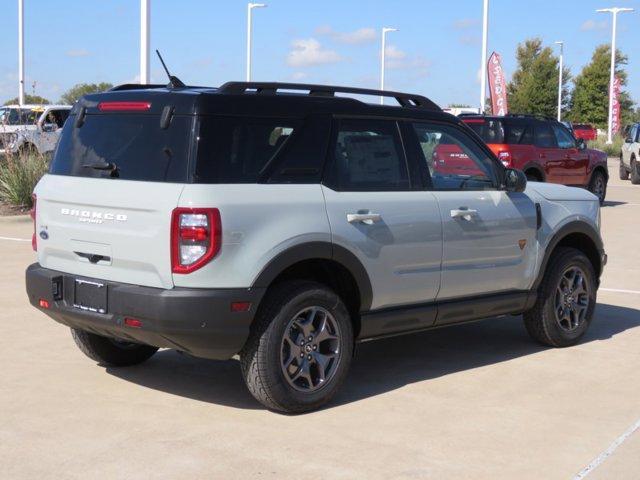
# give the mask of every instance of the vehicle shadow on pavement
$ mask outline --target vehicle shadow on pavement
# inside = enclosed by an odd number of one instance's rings
[[[625,205],[629,202],[617,201],[610,201],[606,200],[603,204],[602,207],[614,207],[622,205]]]
[[[332,408],[388,392],[409,384],[440,377],[454,373],[507,361],[542,351],[547,348],[530,339],[524,328],[521,317],[509,316],[371,342],[358,345],[350,374],[336,398],[327,408]],[[168,350],[159,352],[143,365],[126,368],[107,368],[107,372],[124,380],[167,393],[206,402],[242,409],[263,409],[247,392],[242,380],[238,360],[218,361],[197,359]],[[582,343],[606,340],[629,329],[640,326],[640,310],[606,304],[598,304],[593,324]]]

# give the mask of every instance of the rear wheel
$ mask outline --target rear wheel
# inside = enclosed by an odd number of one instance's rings
[[[349,314],[341,299],[329,288],[314,282],[303,281],[299,282],[287,282],[277,286],[271,291],[259,311],[250,336],[240,355],[242,372],[246,385],[253,396],[269,409],[289,413],[299,413],[317,409],[329,401],[335,394],[347,375],[353,351],[353,331]]]
[[[629,178],[629,172],[624,165],[623,161],[621,156],[620,160],[619,171],[619,176],[621,180],[628,180]]]
[[[538,298],[533,308],[524,314],[525,327],[532,338],[545,345],[556,347],[564,347],[576,344],[586,332],[591,322],[596,302],[596,277],[593,266],[587,257],[577,249],[561,247],[550,258],[547,270],[538,291]]]
[[[634,157],[631,161],[631,170],[630,174],[631,178],[631,183],[634,184],[640,184],[640,166]]]
[[[597,196],[601,205],[603,204],[606,196],[607,183],[604,174],[600,171],[595,171],[592,176],[589,186],[589,189],[593,194]]]
[[[75,342],[81,351],[91,359],[103,365],[110,366],[126,366],[135,365],[144,362],[156,353],[159,348],[146,345],[118,340],[98,335],[81,330],[71,328],[72,335]]]
[[[527,181],[534,182],[541,182],[543,181],[539,173],[534,170],[529,170],[525,172],[525,173],[527,180]]]

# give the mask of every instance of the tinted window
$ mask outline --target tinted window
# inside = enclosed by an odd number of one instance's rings
[[[444,125],[420,123],[414,123],[413,129],[420,145],[419,153],[422,154],[421,164],[427,167],[432,187],[437,190],[476,190],[495,189],[497,185],[496,178],[496,164],[475,142],[461,131],[453,127]]]
[[[482,138],[485,143],[490,144],[533,144],[533,130],[529,122],[516,120],[494,119],[488,118],[486,119],[470,119],[463,121]]]
[[[557,124],[553,124],[553,128],[559,148],[567,149],[574,148],[576,146],[574,137],[563,127]]]
[[[200,118],[195,176],[195,181],[199,183],[256,183],[268,164],[279,153],[298,126],[298,121],[289,119],[230,117],[220,117],[206,116]]]
[[[549,125],[543,123],[539,123],[536,127],[535,132],[535,145],[542,148],[557,148],[557,143],[556,138],[552,129]]]
[[[338,121],[337,136],[335,140],[334,161],[334,177],[337,190],[346,191],[398,191],[410,189],[407,167],[397,125],[394,121],[364,120],[357,120],[347,119]]]
[[[167,182],[185,182],[189,177],[188,167],[189,149],[193,117],[176,115],[167,129],[160,129],[160,116],[135,114],[106,114],[104,115],[87,115],[84,124],[79,128],[74,125],[75,115],[65,125],[49,172],[55,174],[88,177]],[[107,170],[91,169],[91,165],[101,166],[108,163],[114,164],[118,168],[114,174]]]

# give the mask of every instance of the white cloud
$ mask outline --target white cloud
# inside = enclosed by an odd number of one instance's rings
[[[308,76],[309,75],[305,72],[297,71],[299,72],[294,72],[291,76],[292,80],[298,81],[306,79]]]
[[[313,38],[307,39],[297,39],[292,42],[292,49],[287,56],[286,63],[292,67],[304,67],[336,63],[344,60],[342,56],[335,51],[323,48],[319,41]]]
[[[68,50],[66,53],[67,56],[72,57],[85,57],[90,55],[90,52],[85,49],[71,49],[73,50]]]
[[[377,36],[375,29],[371,28],[362,28],[349,32],[341,32],[335,31],[330,25],[324,25],[316,28],[316,34],[330,37],[335,41],[341,43],[354,45],[370,43],[376,40]]]
[[[580,30],[584,31],[605,30],[609,28],[609,24],[607,20],[600,21],[596,21],[591,19],[586,21],[581,25]]]
[[[481,37],[477,35],[462,35],[458,38],[458,42],[463,45],[480,45],[481,43]]]
[[[406,58],[407,57],[406,53],[395,46],[393,45],[388,45],[385,49],[385,54],[388,59],[397,60],[401,60]]]
[[[386,67],[390,69],[401,70],[413,70],[415,78],[421,78],[428,75],[428,69],[430,66],[430,62],[421,56],[411,56],[394,45],[388,45],[385,50],[386,62]]]
[[[455,29],[466,29],[474,27],[480,24],[480,20],[476,18],[464,18],[462,19],[456,20],[453,25]]]

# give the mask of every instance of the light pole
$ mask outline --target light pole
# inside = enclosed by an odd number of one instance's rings
[[[489,0],[484,0],[483,7],[483,24],[482,43],[481,66],[481,87],[480,96],[481,94],[480,103],[480,113],[483,114],[485,110],[486,96],[487,70],[487,58],[488,36],[488,18]]]
[[[559,70],[558,101],[557,119],[560,123],[562,115],[562,107],[563,73],[563,51],[564,41],[557,41],[554,43],[560,46]]]
[[[399,30],[394,28],[382,27],[381,60],[381,65],[380,86],[380,90],[384,92],[385,80],[385,71],[386,49],[386,34],[389,32],[395,32]],[[382,95],[380,98],[380,104],[384,106],[384,98]]]
[[[617,13],[632,12],[633,8],[621,8],[615,7],[611,8],[599,9],[595,12],[602,13],[612,13],[613,17],[612,26],[611,57],[610,75],[609,94],[608,130],[607,140],[606,144],[612,144],[612,134],[613,112],[614,83],[615,77],[616,38],[617,22]]]
[[[140,3],[140,78],[140,84],[146,84],[150,83],[149,49],[150,43],[150,0],[141,0]]]
[[[21,107],[25,101],[24,94],[24,80],[25,82],[24,73],[24,0],[18,0],[18,51],[18,63],[19,87],[18,102]]]
[[[263,8],[268,6],[266,4],[256,3],[248,3],[247,14],[247,36],[246,73],[246,80],[247,82],[251,81],[251,64],[252,42],[252,10],[255,8]]]

